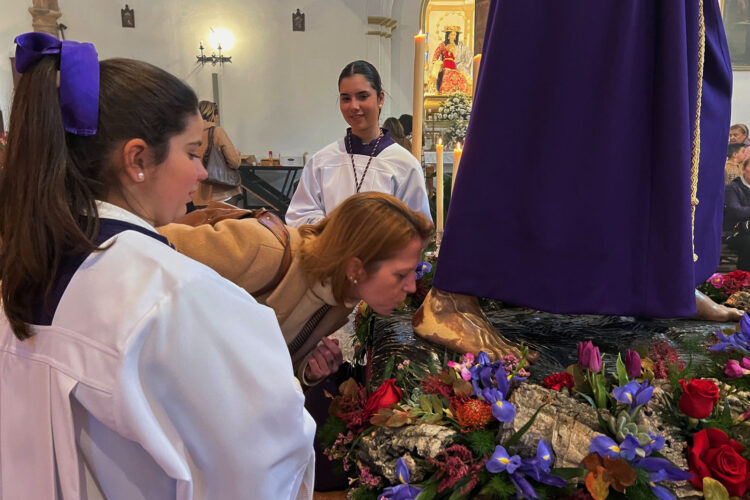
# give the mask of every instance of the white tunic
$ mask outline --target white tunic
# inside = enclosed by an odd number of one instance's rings
[[[342,139],[327,146],[313,155],[304,168],[298,185],[285,216],[287,225],[298,227],[304,224],[313,224],[326,216],[334,208],[347,198],[356,193],[355,182],[350,156],[346,151],[345,140]],[[430,213],[424,177],[420,164],[412,154],[394,142],[373,158],[359,192],[374,191],[391,194],[402,201],[413,210],[423,213],[428,219],[432,220]],[[357,178],[361,179],[370,156],[354,154],[354,160],[357,171]]]
[[[72,277],[48,326],[34,326],[35,336],[21,343],[13,334],[4,315],[0,315],[0,496],[3,500],[58,499],[282,499],[311,498],[314,461],[312,443],[315,424],[303,407],[304,399],[294,380],[290,358],[273,311],[204,265],[183,256],[153,237],[131,230],[115,235],[111,248],[89,255]],[[155,231],[148,223],[124,210],[102,202],[99,215]]]

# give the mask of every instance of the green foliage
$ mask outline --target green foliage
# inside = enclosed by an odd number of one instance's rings
[[[318,439],[323,448],[330,448],[337,438],[339,434],[346,434],[348,430],[345,423],[340,418],[330,415],[329,415],[324,424],[318,429],[317,436]]]
[[[354,362],[358,364],[364,364],[364,361],[367,350],[367,346],[372,343],[372,338],[374,327],[375,313],[365,303],[362,307],[362,320],[358,327],[354,331],[352,342],[354,344],[359,343],[361,348],[354,353]]]
[[[494,500],[505,500],[514,496],[517,492],[515,487],[511,482],[506,474],[491,475],[493,476],[486,483],[479,493],[480,496]]]
[[[391,356],[386,363],[384,370],[384,371],[383,379],[385,380],[390,379],[393,371],[395,359],[395,356]]]
[[[352,500],[377,500],[378,495],[375,491],[362,487],[356,489],[351,492],[351,496]]]
[[[422,492],[418,495],[417,500],[433,500],[437,496],[438,482],[432,479],[430,479],[422,485]]]
[[[629,381],[625,364],[622,359],[619,352],[616,363],[616,372],[619,386],[625,386]]]
[[[496,448],[495,434],[493,431],[485,430],[478,430],[473,432],[464,434],[462,437],[463,442],[477,455],[481,457],[492,454]]]
[[[696,288],[718,304],[723,304],[727,298],[721,290],[716,288],[709,283],[702,283]]]

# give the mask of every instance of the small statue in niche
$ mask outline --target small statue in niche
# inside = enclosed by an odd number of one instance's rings
[[[299,7],[296,12],[297,13],[292,13],[293,23],[293,31],[305,31],[305,14],[300,12]]]
[[[134,10],[129,8],[128,4],[126,4],[124,9],[121,9],[122,27],[127,28],[135,28],[134,14]]]

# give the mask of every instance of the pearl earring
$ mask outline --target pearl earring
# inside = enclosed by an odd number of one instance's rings
[[[145,176],[143,172],[138,172],[137,177],[139,181],[143,181],[145,180]]]

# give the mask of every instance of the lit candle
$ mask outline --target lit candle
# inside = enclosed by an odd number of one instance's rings
[[[421,32],[414,37],[415,48],[414,63],[413,111],[412,140],[412,153],[421,163],[422,153],[423,100],[424,90],[424,77],[425,45],[426,35]]]
[[[451,193],[451,197],[453,196],[453,192],[458,172],[460,160],[462,155],[461,143],[460,142],[456,144],[453,153],[453,161]]]
[[[439,244],[441,240],[444,226],[444,184],[443,180],[444,174],[444,146],[442,142],[442,138],[440,138],[436,147],[436,236],[437,244]]]
[[[473,72],[472,76],[473,80],[472,91],[472,97],[475,95],[478,82],[478,77],[482,54],[476,54],[473,59]]]

